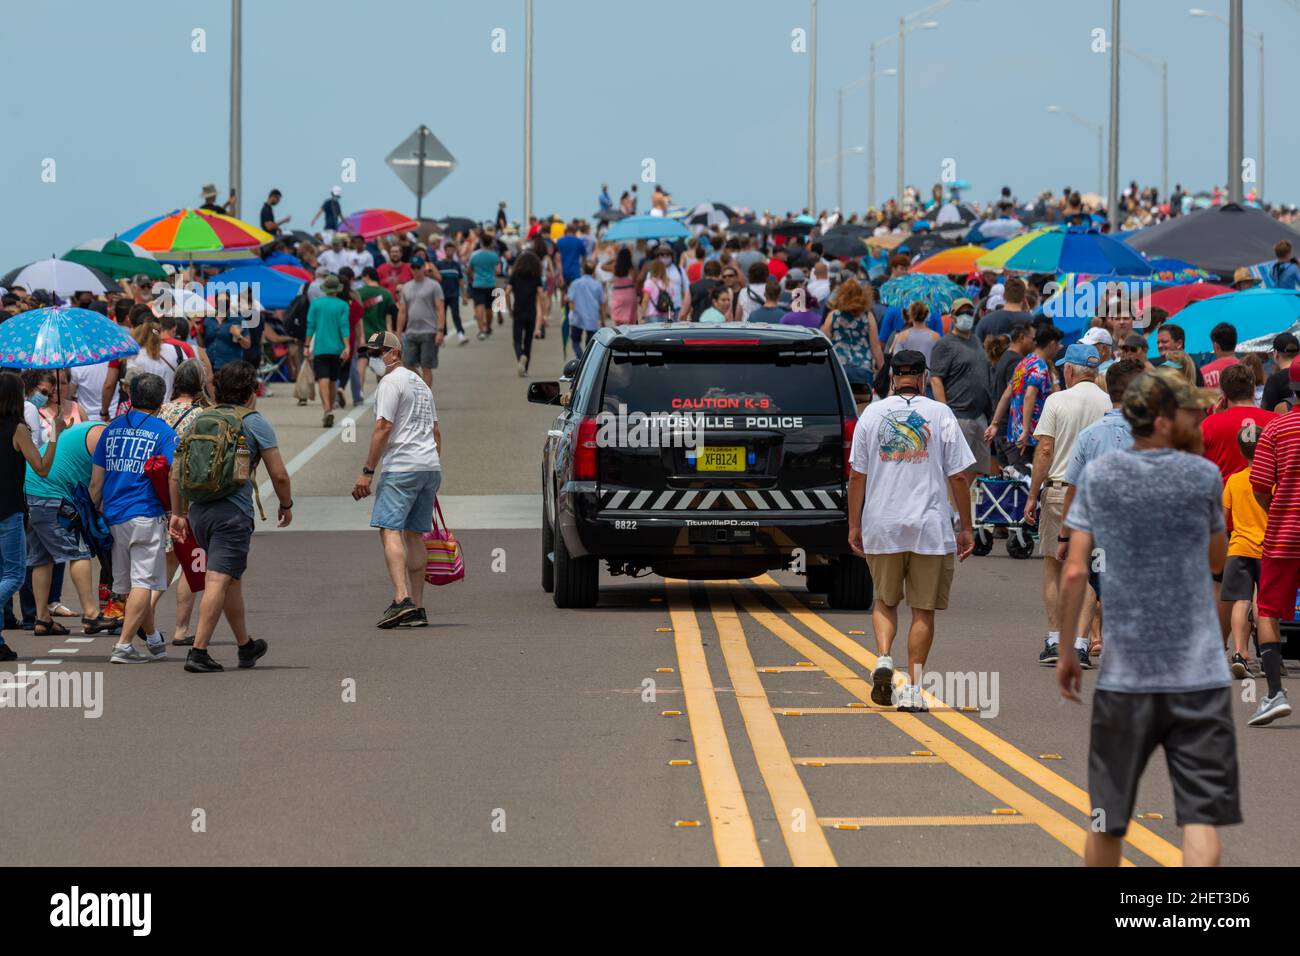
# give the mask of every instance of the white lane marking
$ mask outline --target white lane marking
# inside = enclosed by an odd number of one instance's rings
[[[693,500],[697,496],[698,492],[694,490],[689,490],[684,493],[683,497],[678,503],[675,510],[685,510]]]
[[[290,478],[299,471],[332,442],[338,440],[341,433],[342,421],[355,421],[362,415],[368,413],[373,414],[373,405],[366,405],[359,407],[355,407],[339,422],[339,426],[324,431],[310,444],[285,465]],[[275,488],[269,477],[261,483],[258,490],[263,499],[269,497]]]
[[[672,490],[668,490],[663,492],[651,507],[651,510],[661,510],[671,499],[675,492]]]
[[[646,490],[639,492],[629,507],[630,510],[638,510],[642,508],[645,502],[653,492]]]
[[[810,509],[814,507],[812,503],[804,492],[800,490],[795,490],[791,492],[802,508]]]
[[[771,493],[774,499],[782,510],[792,510],[789,502],[782,492],[774,490]]]
[[[53,658],[55,659],[46,658],[48,659],[36,659],[31,662],[32,664],[45,666],[52,665],[58,665],[66,662],[64,659]]]
[[[36,679],[32,678],[31,680],[27,680],[20,683],[12,682],[0,682],[0,690],[19,690],[24,689]]]
[[[15,676],[22,677],[35,677],[48,672],[41,670],[20,670],[16,672]]]
[[[55,648],[50,648],[46,653],[55,654],[60,654],[69,655],[79,653],[79,648],[73,648],[57,647]]]
[[[93,643],[95,638],[90,637],[70,637],[66,639],[66,643],[76,643],[80,644]]]

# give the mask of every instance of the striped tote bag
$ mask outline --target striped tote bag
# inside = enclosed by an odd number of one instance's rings
[[[432,530],[423,534],[427,555],[425,578],[427,583],[433,585],[446,585],[463,579],[465,572],[461,547],[454,534],[446,525],[441,510],[440,503],[435,500],[435,518]]]

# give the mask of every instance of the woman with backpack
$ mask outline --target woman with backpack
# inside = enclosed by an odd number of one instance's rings
[[[674,304],[671,294],[671,285],[664,257],[655,256],[649,269],[649,274],[642,289],[641,318],[642,322],[672,322],[674,313]]]
[[[871,295],[855,280],[850,278],[844,281],[836,291],[832,300],[833,306],[822,326],[822,332],[831,340],[835,354],[844,368],[851,386],[873,385],[876,370],[883,367],[883,353],[871,304]]]

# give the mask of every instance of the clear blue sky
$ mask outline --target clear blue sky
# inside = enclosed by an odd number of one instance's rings
[[[523,0],[342,2],[338,0],[245,0],[243,216],[252,220],[270,187],[284,190],[282,212],[304,227],[350,157],[357,162],[357,182],[344,184],[344,208],[391,207],[414,213],[414,199],[382,160],[421,121],[429,125],[459,160],[459,168],[425,200],[425,213],[490,217],[504,198],[514,219],[522,213]],[[808,25],[808,4],[799,0],[660,0],[650,5],[612,0],[535,0],[535,211],[589,215],[602,180],[616,194],[639,177],[643,158],[654,158],[660,179],[681,203],[713,199],[781,212],[805,205],[808,56],[791,52],[791,30]],[[203,181],[227,187],[229,4],[223,0],[19,0],[7,5],[0,46],[5,144],[0,156],[0,270],[65,250],[89,238],[112,234],[177,206],[196,205]],[[1109,0],[956,0],[936,16],[940,28],[911,34],[907,50],[907,181],[925,189],[939,178],[940,162],[950,156],[978,199],[993,197],[1005,183],[1023,197],[1043,188],[1096,187],[1094,134],[1045,108],[1052,103],[1105,123],[1108,100],[1108,57],[1091,52],[1092,29],[1109,26]],[[1125,0],[1122,44],[1170,61],[1171,180],[1200,188],[1226,181],[1227,27],[1186,13],[1193,0]],[[1246,27],[1266,34],[1269,73],[1266,190],[1275,201],[1300,201],[1300,125],[1294,122],[1292,53],[1300,39],[1300,11],[1289,0],[1246,0]],[[825,159],[835,151],[836,89],[866,74],[868,43],[897,30],[898,17],[924,5],[923,0],[820,0],[818,150]],[[1121,180],[1160,184],[1159,83],[1156,71],[1128,55],[1122,61]],[[878,82],[878,198],[892,195],[895,178],[896,79]],[[1258,68],[1254,45],[1246,51],[1246,156],[1256,153]],[[845,146],[866,145],[867,98],[862,88],[846,97]],[[846,207],[865,207],[866,157],[845,157]],[[834,159],[818,165],[818,206],[835,205]],[[879,68],[894,67],[897,52],[893,42],[880,49]],[[206,29],[207,53],[191,52],[193,29]],[[492,53],[492,30],[505,29],[506,53]],[[55,183],[40,181],[45,158],[57,162]],[[1195,0],[1226,17],[1227,0]]]

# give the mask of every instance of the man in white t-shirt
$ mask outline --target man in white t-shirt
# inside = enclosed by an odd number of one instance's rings
[[[946,609],[957,555],[963,561],[971,552],[974,544],[969,483],[964,473],[975,461],[954,414],[946,405],[925,397],[926,361],[920,352],[902,349],[892,357],[892,395],[867,406],[854,429],[849,486],[849,541],[853,551],[866,559],[874,584],[873,628],[880,654],[873,672],[872,701],[881,706],[896,704],[898,710],[911,712],[928,710],[919,685],[934,635],[935,611]],[[912,613],[908,639],[908,674],[902,686],[894,694],[891,647],[897,631],[897,608],[905,596]],[[961,532],[954,534],[949,492],[959,511]]]
[[[331,274],[337,275],[340,269],[350,264],[352,254],[344,247],[344,236],[340,233],[336,233],[331,239],[331,248],[321,253],[318,258],[319,265],[328,269]]]
[[[1063,367],[1066,389],[1053,392],[1045,401],[1033,434],[1037,442],[1033,460],[1032,476],[1024,516],[1027,524],[1039,524],[1039,544],[1044,560],[1044,598],[1048,621],[1048,635],[1039,657],[1040,665],[1053,666],[1058,662],[1060,624],[1057,613],[1062,562],[1057,559],[1058,543],[1064,541],[1062,526],[1067,486],[1065,479],[1077,436],[1086,428],[1101,419],[1113,407],[1109,395],[1096,382],[1101,359],[1097,348],[1090,344],[1075,343],[1056,364]],[[1084,669],[1091,669],[1085,626],[1079,633],[1074,651]]]
[[[103,408],[102,395],[109,368],[108,361],[91,365],[73,367],[69,370],[71,382],[75,389],[74,398],[88,421],[108,421],[115,417],[119,401],[119,395],[115,390],[110,397],[111,401],[107,418],[102,415]]]
[[[356,501],[371,495],[371,485],[377,466],[382,468],[370,524],[379,531],[385,559],[394,590],[394,599],[377,624],[378,628],[425,627],[428,623],[423,601],[427,557],[423,535],[432,529],[437,491],[441,483],[441,434],[431,392],[419,375],[402,366],[401,340],[393,332],[375,332],[358,351],[383,362],[384,372],[374,396],[375,425],[364,466],[351,494]]]

